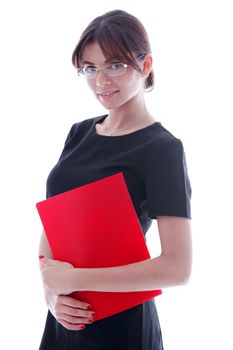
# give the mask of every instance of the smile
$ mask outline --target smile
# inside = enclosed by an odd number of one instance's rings
[[[98,95],[100,95],[102,97],[108,97],[113,95],[119,91],[120,90],[117,90],[113,91],[109,91],[98,93]]]
[[[109,91],[101,93],[98,93],[99,96],[103,99],[108,99],[115,95],[120,91],[118,90],[114,90],[116,91]]]

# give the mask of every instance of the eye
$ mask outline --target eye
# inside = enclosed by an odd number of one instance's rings
[[[92,66],[88,66],[84,67],[85,72],[88,73],[95,73],[96,69],[96,67]]]
[[[116,62],[117,63],[112,63],[110,66],[111,69],[114,70],[121,69],[123,65],[122,63]]]

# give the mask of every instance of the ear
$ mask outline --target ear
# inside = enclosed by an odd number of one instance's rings
[[[149,74],[152,68],[153,60],[151,54],[147,54],[144,60],[143,67],[143,75],[144,77],[148,77]]]

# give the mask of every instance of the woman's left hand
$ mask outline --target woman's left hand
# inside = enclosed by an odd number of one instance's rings
[[[57,295],[67,295],[73,292],[72,283],[72,278],[74,270],[74,266],[69,263],[43,257],[40,259],[42,279],[47,288]]]

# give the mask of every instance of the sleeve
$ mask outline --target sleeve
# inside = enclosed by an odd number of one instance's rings
[[[62,151],[61,152],[57,162],[53,168],[51,170],[47,178],[46,183],[46,198],[49,198],[52,194],[53,193],[51,190],[54,180],[53,182],[53,177],[56,170],[57,165],[61,159],[62,159],[72,146],[72,138],[75,134],[77,126],[78,128],[79,122],[76,123],[74,123],[70,128],[67,134],[64,142]]]
[[[148,209],[148,215],[152,218],[156,219],[158,215],[186,217],[191,219],[191,212],[190,203],[192,191],[187,169],[186,158],[182,142],[176,138],[165,142],[150,157],[146,173],[145,187]]]
[[[74,140],[73,136],[76,134],[78,128],[79,122],[77,122],[72,125],[68,133],[64,142],[62,151],[61,152],[60,156],[58,160],[60,160],[72,147],[72,143],[73,145]],[[73,141],[72,140],[73,137]]]
[[[75,127],[76,129],[79,123],[74,123],[71,127],[69,131],[65,140],[64,146],[66,146],[66,145],[73,135],[75,130]]]

